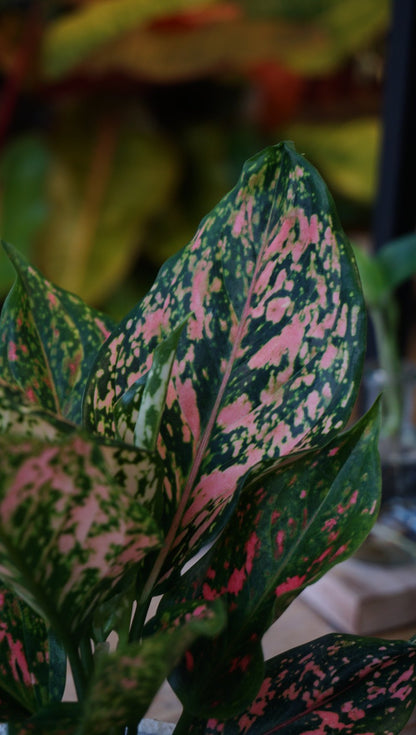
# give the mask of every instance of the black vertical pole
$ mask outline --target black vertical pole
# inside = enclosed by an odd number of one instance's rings
[[[385,242],[414,230],[416,225],[416,0],[392,0],[392,17],[385,72],[384,101],[382,115],[382,142],[379,169],[379,183],[374,213],[373,234],[375,249],[381,247]],[[401,352],[405,352],[410,323],[409,316],[413,310],[411,284],[407,283],[398,289],[397,297],[400,309],[399,338]],[[374,343],[370,336],[368,347],[369,356],[374,357]]]
[[[416,222],[416,4],[415,0],[392,0],[392,19],[385,74],[384,104],[382,117],[383,133],[379,175],[379,187],[376,200],[373,231],[375,247],[380,247],[384,242],[414,229]]]

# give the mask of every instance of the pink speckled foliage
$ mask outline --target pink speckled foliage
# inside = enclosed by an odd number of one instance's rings
[[[177,735],[267,735],[328,735],[334,732],[359,735],[397,735],[416,701],[414,642],[375,641],[349,636],[329,636],[264,662],[260,639],[300,592],[359,546],[374,522],[379,507],[378,406],[345,431],[358,391],[365,346],[365,312],[355,262],[325,185],[313,167],[285,143],[265,150],[247,161],[237,185],[202,222],[193,240],[163,267],[149,293],[118,326],[46,280],[10,246],[5,246],[17,272],[17,281],[4,306],[0,322],[0,575],[5,587],[0,596],[0,714],[11,722],[10,735],[118,735],[133,732],[167,674],[184,707]],[[63,681],[63,657],[69,656],[79,702],[59,703]],[[152,596],[165,593],[153,619],[146,619]],[[107,651],[108,632],[118,632],[117,651]]]
[[[315,170],[288,146],[282,145],[267,149],[247,162],[237,185],[202,222],[191,243],[164,265],[150,292],[121,323],[101,351],[86,394],[85,419],[88,426],[100,434],[117,436],[116,408],[137,382],[145,381],[152,364],[154,349],[188,316],[179,342],[156,446],[165,466],[164,488],[167,517],[163,570],[168,577],[221,528],[246,477],[263,469],[264,465],[295,452],[325,444],[345,425],[355,401],[363,355],[365,320],[361,291],[349,244],[341,229],[329,194]],[[133,421],[123,437],[132,440],[135,426]]]

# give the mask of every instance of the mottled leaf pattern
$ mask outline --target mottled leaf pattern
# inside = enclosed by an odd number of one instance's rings
[[[154,352],[152,365],[148,373],[134,429],[133,444],[138,447],[150,451],[155,451],[162,416],[165,405],[168,385],[179,339],[185,324],[181,324],[169,337],[158,345]]]
[[[76,427],[72,424],[60,419],[53,413],[41,408],[38,404],[32,402],[19,387],[9,384],[0,377],[0,434],[11,434],[48,440],[56,438],[60,434],[73,432]]]
[[[17,272],[17,279],[3,307],[0,322],[1,339],[0,346],[0,373],[3,379],[16,384],[22,389],[28,399],[57,414],[77,423],[81,421],[81,403],[84,386],[97,350],[108,336],[113,326],[111,320],[88,307],[77,297],[51,284],[12,247],[2,243]]]
[[[206,600],[223,599],[228,609],[228,624],[224,634],[207,646],[203,640],[197,642],[171,678],[171,682],[182,703],[195,714],[230,716],[250,702],[263,677],[261,645],[262,636],[305,586],[316,580],[333,565],[350,555],[363,541],[375,520],[378,506],[379,472],[378,449],[378,405],[352,429],[320,450],[315,450],[259,478],[243,491],[233,517],[212,549],[176,583],[174,590],[163,598],[157,615],[163,617],[164,611],[181,600],[194,599]],[[196,678],[194,671],[202,671]]]
[[[99,448],[88,438],[70,435],[59,441],[45,442],[14,437],[0,439],[1,466],[0,477],[0,575],[30,604],[48,618],[57,631],[77,634],[91,615],[95,605],[109,594],[123,578],[152,550],[159,546],[160,540],[155,523],[147,511],[127,492],[121,494],[109,471]]]
[[[105,459],[108,471],[117,484],[120,492],[126,492],[138,499],[149,507],[153,507],[152,502],[162,481],[163,471],[160,461],[156,455],[152,456],[132,446],[123,443],[107,441],[105,437],[95,437],[94,441]],[[0,434],[6,434],[18,437],[29,437],[47,441],[62,438],[67,434],[79,432],[79,428],[67,421],[58,418],[52,413],[40,408],[37,404],[33,404],[20,389],[5,382],[0,377]]]
[[[379,501],[378,407],[341,435],[356,396],[364,350],[364,309],[355,263],[334,211],[332,201],[316,171],[286,144],[267,149],[248,161],[237,185],[204,220],[191,243],[163,267],[152,290],[109,337],[113,325],[75,297],[49,283],[10,246],[5,246],[19,276],[0,319],[0,575],[8,589],[0,592],[0,716],[8,717],[14,734],[118,735],[142,717],[159,685],[168,673],[185,707],[178,731],[192,735],[263,735],[276,731],[289,735],[327,735],[336,731],[363,735],[399,733],[416,701],[415,645],[332,635],[290,651],[264,664],[261,643],[264,632],[305,586],[355,550],[373,524]],[[80,703],[61,703],[63,654],[57,640],[65,643]],[[144,626],[149,599],[160,589],[168,589],[154,618]],[[213,546],[185,572],[182,565],[208,540]],[[109,655],[105,646],[106,634],[116,627],[119,648]]]
[[[330,634],[280,655],[267,662],[264,681],[256,697],[247,711],[224,723],[211,717],[208,721],[195,720],[188,729],[189,735],[261,735],[272,732],[282,735],[331,735],[335,732],[351,735],[395,735],[401,732],[416,703],[416,648],[406,641],[390,641],[337,634]]]
[[[92,683],[85,707],[85,716],[81,735],[118,735],[123,725],[137,723],[145,714],[152,700],[169,672],[195,638],[202,635],[210,637],[218,633],[225,621],[221,605],[209,603],[199,604],[189,607],[183,619],[178,617],[169,624],[166,620],[163,628],[153,636],[140,643],[132,644],[113,653],[101,657],[98,662],[96,676]]]
[[[191,313],[178,345],[157,447],[166,468],[165,493],[179,505],[168,541],[177,551],[166,565],[183,562],[193,550],[215,534],[240,481],[254,468],[291,452],[326,443],[344,425],[354,401],[362,360],[364,320],[362,297],[349,247],[338,223],[331,198],[314,168],[286,145],[273,146],[249,160],[235,189],[205,218],[191,243],[163,267],[151,291],[119,326],[101,352],[87,392],[85,420],[98,433],[115,433],[114,406],[129,387],[149,372],[156,347]]]
[[[36,711],[37,707],[46,704],[49,700],[49,647],[48,632],[44,621],[25,604],[3,586],[0,590],[0,717],[3,722],[10,718]],[[66,664],[61,658],[61,676],[65,682]],[[59,664],[55,659],[56,669],[58,675]]]

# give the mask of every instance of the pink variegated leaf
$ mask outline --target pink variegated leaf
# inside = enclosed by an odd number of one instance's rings
[[[407,642],[355,637],[350,635],[330,634],[277,656],[266,663],[265,677],[256,697],[245,711],[226,721],[196,718],[187,727],[188,735],[264,735],[274,733],[281,735],[328,735],[335,733],[350,735],[397,735],[402,731],[416,704],[416,649],[414,644]]]
[[[85,383],[97,351],[109,335],[114,326],[113,322],[106,316],[85,305],[80,298],[54,285],[44,278],[38,270],[27,262],[24,257],[9,244],[2,244],[16,271],[16,281],[3,306],[0,322],[0,372],[3,379],[20,387],[30,401],[76,423],[81,423],[81,402]]]
[[[191,313],[181,336],[169,383],[157,446],[166,470],[165,491],[174,509],[163,552],[154,571],[168,576],[203,544],[218,533],[230,511],[237,490],[248,473],[290,453],[325,444],[344,426],[356,397],[363,356],[365,320],[361,290],[350,247],[340,227],[331,198],[316,170],[290,147],[284,144],[269,148],[248,161],[235,188],[209,214],[188,246],[164,265],[151,291],[117,328],[100,353],[86,392],[85,421],[90,428],[102,434],[116,434],[115,407],[124,393],[150,371],[155,349]]]
[[[0,437],[1,474],[0,479],[0,574],[5,582],[46,618],[63,638],[71,632],[77,636],[91,617],[96,606],[110,595],[134,571],[145,556],[160,546],[160,536],[156,524],[150,513],[136,498],[137,485],[147,487],[151,478],[158,481],[151,458],[144,457],[132,468],[135,473],[133,485],[129,490],[128,481],[122,489],[110,471],[105,453],[93,440],[77,433],[49,441],[43,441],[11,435]],[[117,461],[114,451],[124,452],[110,447],[112,460]]]
[[[316,580],[333,565],[352,554],[365,538],[376,518],[380,485],[378,451],[378,405],[354,427],[320,450],[313,450],[285,465],[269,471],[249,484],[243,491],[235,512],[218,541],[206,555],[178,580],[173,590],[164,596],[158,610],[158,620],[172,606],[183,600],[224,600],[229,615],[226,631],[208,645],[202,639],[196,643],[172,675],[171,683],[185,707],[196,715],[232,716],[251,700],[262,679],[261,637],[306,585]]]
[[[0,592],[0,717],[3,722],[36,711],[38,708],[62,697],[66,675],[66,658],[62,651],[50,637],[45,622],[22,601],[6,588],[1,587]]]
[[[10,433],[21,436],[34,437],[47,440],[56,438],[61,434],[68,434],[75,430],[74,425],[59,418],[53,413],[34,403],[27,397],[21,388],[8,383],[0,377],[0,434]]]

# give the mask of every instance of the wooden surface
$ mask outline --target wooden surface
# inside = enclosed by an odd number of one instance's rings
[[[309,605],[338,629],[345,632],[363,635],[374,635],[380,632],[405,626],[413,626],[416,632],[416,563],[393,565],[367,563],[359,559],[352,558],[334,567],[316,583],[305,589],[302,596]]]

